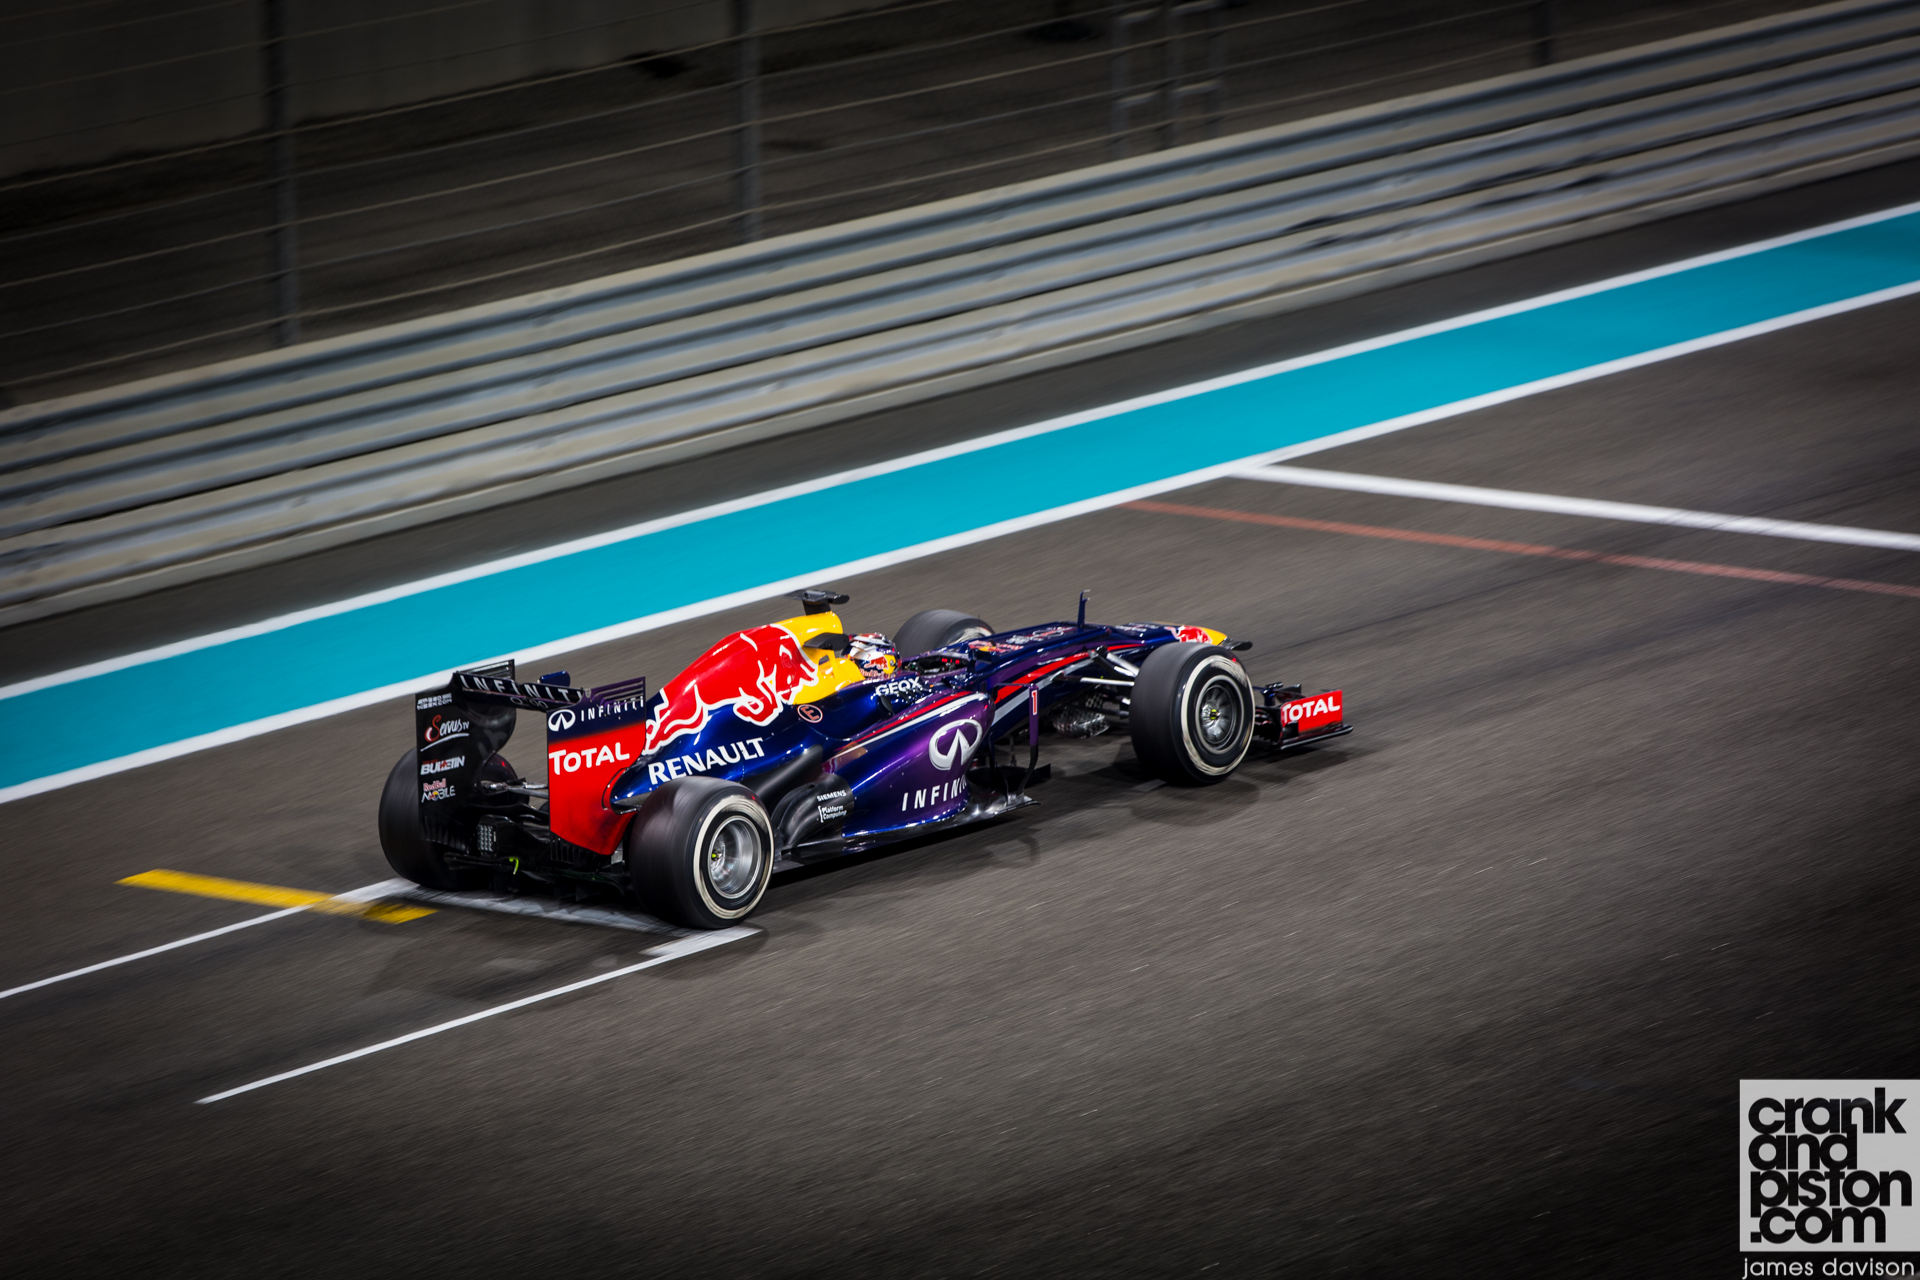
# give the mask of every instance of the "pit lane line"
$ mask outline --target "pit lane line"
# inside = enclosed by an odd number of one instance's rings
[[[532,895],[500,894],[485,890],[444,891],[430,889],[403,880],[390,882],[397,887],[392,897],[442,907],[476,910],[557,922],[664,935],[679,938],[691,932],[635,910],[587,906]]]
[[[590,908],[475,892],[452,893],[429,890],[403,879],[390,879],[338,894],[325,895],[278,889],[275,893],[311,896],[312,900],[143,950],[0,991],[2,999],[305,912],[364,915],[397,923],[431,911],[417,907],[380,912],[362,907],[387,899],[500,913],[679,937],[687,932],[639,913]],[[273,886],[259,886],[175,873],[151,872],[124,879],[119,883],[198,894],[206,891],[194,881],[215,885],[237,885],[244,890],[274,890]],[[245,901],[266,901],[263,895],[214,893],[207,895]]]
[[[434,913],[433,908],[421,906],[395,906],[376,900],[368,902],[344,900],[340,895],[161,869],[121,878],[119,884],[156,890],[288,908],[297,906],[325,914],[349,915],[385,923],[402,923]],[[387,886],[406,886],[406,881],[388,881]]]
[[[470,1014],[197,1099],[196,1104],[208,1104],[397,1047],[653,967],[690,955],[760,935],[761,930],[749,927],[736,927],[682,938],[651,949],[646,960]]]
[[[1421,531],[1146,500],[1124,503],[1125,508],[1146,512],[1460,548],[1717,577],[1898,596],[1920,599],[1920,586],[1864,580],[1838,578],[1715,563],[1615,553]]]
[[[452,668],[513,656],[532,661],[768,598],[793,587],[871,571],[1313,452],[1447,418],[1920,293],[1920,202],[1580,286],[775,490],[261,622],[0,687],[11,734],[0,734],[0,804],[368,705],[446,680]],[[842,519],[849,504],[906,545],[835,565],[818,565],[812,543],[790,539],[789,530]],[[634,618],[606,582],[640,582],[662,609]],[[159,700],[172,711],[164,724],[113,713],[131,703]],[[540,609],[499,610],[501,593],[540,599]],[[740,589],[709,596],[721,565]],[[983,495],[979,503],[928,501],[940,493]],[[755,584],[742,570],[749,565],[774,576]],[[1077,489],[1079,500],[1041,506]]]
[[[1879,548],[1920,551],[1920,535],[1863,528],[1743,516],[1681,509],[1306,468],[1272,465],[1237,471],[1234,478],[1541,512]]]
[[[0,999],[6,998],[195,944],[235,932],[314,910],[317,904],[306,903],[285,908],[162,944],[0,991]],[[347,903],[363,903],[398,895],[413,887],[409,881],[386,880],[330,897],[328,901]]]

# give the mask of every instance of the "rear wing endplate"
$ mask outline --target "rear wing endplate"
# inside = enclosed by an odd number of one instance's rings
[[[415,724],[422,826],[430,839],[454,847],[465,847],[461,812],[479,797],[480,772],[512,737],[519,708],[547,713],[579,704],[588,692],[567,684],[517,679],[513,660],[498,663],[454,672],[446,685],[416,694]]]

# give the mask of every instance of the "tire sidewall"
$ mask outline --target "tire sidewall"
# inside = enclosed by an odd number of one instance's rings
[[[1250,747],[1252,735],[1252,698],[1251,683],[1243,668],[1224,651],[1214,646],[1204,646],[1213,652],[1199,654],[1181,681],[1175,707],[1176,720],[1189,766],[1209,779],[1224,777],[1238,767]],[[1225,750],[1216,752],[1207,747],[1199,732],[1198,717],[1201,696],[1218,678],[1227,680],[1238,691],[1241,723],[1235,738]]]
[[[1178,785],[1206,785],[1230,775],[1244,759],[1252,741],[1252,685],[1243,668],[1227,650],[1213,644],[1181,643],[1157,647],[1143,662],[1133,690],[1131,710],[1131,733],[1137,756],[1145,768],[1164,781]],[[1204,749],[1198,733],[1197,720],[1199,697],[1216,678],[1229,680],[1237,692],[1242,719],[1239,733],[1224,751]]]
[[[722,795],[704,807],[694,839],[689,842],[691,855],[691,879],[705,909],[719,921],[731,923],[744,917],[756,907],[768,884],[774,859],[771,823],[766,811],[752,795],[741,788],[740,794]],[[727,821],[735,817],[743,817],[754,825],[760,842],[760,864],[753,883],[746,892],[731,900],[721,898],[715,892],[705,871],[708,845]]]
[[[745,917],[758,905],[770,880],[774,851],[771,823],[765,809],[746,787],[712,778],[686,778],[670,781],[653,792],[641,806],[628,830],[626,855],[630,880],[644,910],[684,927],[708,929],[727,927]],[[714,892],[704,871],[708,844],[729,818],[739,816],[752,821],[761,842],[761,866],[748,892],[728,900]]]

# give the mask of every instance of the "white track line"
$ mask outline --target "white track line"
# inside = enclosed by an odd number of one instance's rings
[[[283,909],[147,949],[11,988],[0,992],[1,999],[182,947],[306,911],[306,906]]]
[[[278,910],[164,944],[0,991],[0,1000],[5,998],[193,944],[311,910],[307,905]],[[369,901],[388,896],[397,896],[400,890],[413,888],[409,881],[388,880],[336,895],[337,900],[353,902]]]
[[[679,958],[757,935],[759,930],[744,926],[686,937],[651,949],[647,960],[497,1006],[198,1099],[197,1104],[213,1103],[250,1091],[399,1046],[636,972],[658,966]]]
[[[1315,469],[1273,465],[1238,471],[1236,477],[1288,484],[1617,520],[1669,525],[1728,532],[1920,552],[1920,535],[1853,527],[1755,517],[1423,481]]]
[[[443,907],[480,910],[532,917],[548,920],[680,937],[688,932],[636,911],[562,903],[556,899],[479,891],[444,891],[428,889],[403,882],[405,889],[393,896],[408,901]]]

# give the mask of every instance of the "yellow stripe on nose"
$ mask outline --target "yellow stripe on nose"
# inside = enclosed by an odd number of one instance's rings
[[[355,916],[387,923],[399,923],[433,913],[433,909],[376,902],[343,902],[331,894],[159,869],[123,878],[119,883],[159,890],[287,908],[304,908],[322,913]]]

